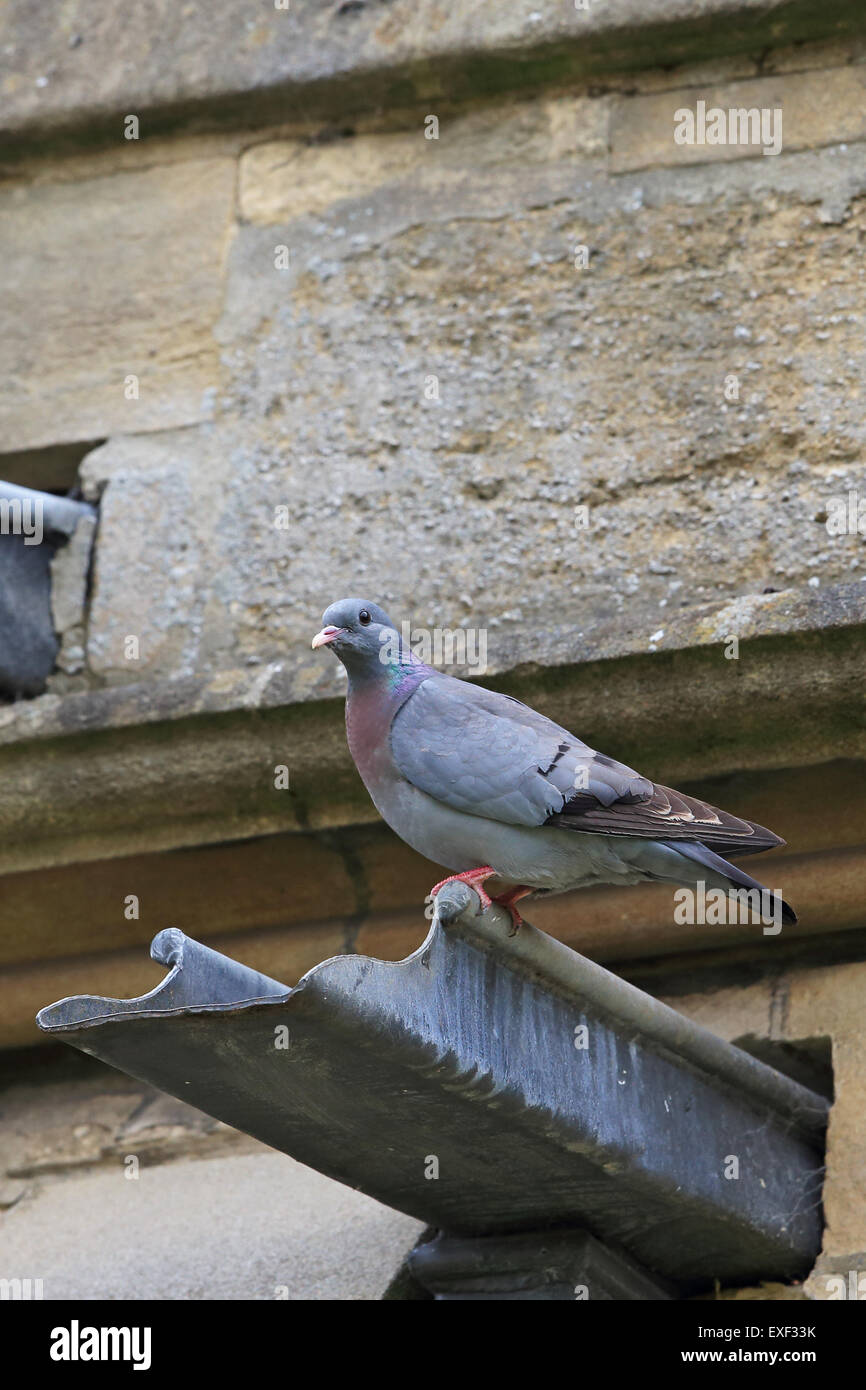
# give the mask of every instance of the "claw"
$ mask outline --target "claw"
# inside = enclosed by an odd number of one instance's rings
[[[491,899],[482,886],[485,881],[491,877],[495,876],[495,870],[490,866],[485,866],[454,875],[452,875],[436,884],[431,890],[429,897],[434,898],[446,884],[457,881],[465,883],[474,889],[479,897],[483,910],[491,906]]]
[[[512,918],[512,927],[508,934],[512,938],[524,924],[524,920],[515,905],[517,901],[530,894],[534,890],[523,885],[519,885],[492,900],[498,905],[506,908]]]
[[[428,900],[432,900],[445,885],[452,882],[463,882],[473,888],[479,897],[483,911],[494,903],[505,908],[511,916],[513,926],[508,936],[514,936],[523,924],[523,919],[515,905],[517,901],[534,892],[532,888],[522,885],[518,885],[492,899],[483,888],[484,882],[491,877],[496,877],[496,871],[489,865],[450,876],[435,885],[428,896]]]

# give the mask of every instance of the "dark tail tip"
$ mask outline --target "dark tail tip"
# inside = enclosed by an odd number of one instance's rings
[[[797,924],[798,918],[795,912],[788,903],[782,900],[782,921],[784,925],[791,926]]]

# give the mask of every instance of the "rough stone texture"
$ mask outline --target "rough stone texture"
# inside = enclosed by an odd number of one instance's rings
[[[860,577],[864,536],[828,536],[827,502],[861,485],[862,269],[859,256],[866,178],[862,145],[717,166],[698,167],[615,177],[608,171],[607,122],[613,104],[615,129],[654,139],[641,105],[680,99],[669,93],[634,97],[553,97],[456,116],[428,141],[422,127],[316,143],[267,139],[233,159],[227,153],[133,170],[91,160],[85,182],[64,180],[57,166],[7,187],[11,288],[39,308],[36,331],[23,313],[7,341],[10,380],[0,412],[15,447],[113,435],[83,466],[89,496],[103,500],[95,586],[82,682],[131,683],[294,661],[320,673],[305,650],[310,624],[336,592],[369,589],[416,624],[484,627],[495,665],[504,646],[525,652],[552,617],[577,640],[627,622],[658,644],[681,608]],[[821,144],[842,120],[827,73],[808,71],[745,83],[756,98],[786,83],[805,138]],[[719,102],[745,100],[742,82],[711,89]],[[856,87],[866,68],[837,66],[828,74]],[[222,285],[237,172],[239,216]],[[123,399],[126,372],[140,374],[140,400]],[[141,639],[138,660],[124,658],[126,636]],[[586,246],[589,266],[575,269],[574,247]],[[733,375],[740,399],[724,396]],[[284,245],[289,268],[274,265]]]
[[[110,683],[277,661],[304,648],[311,619],[337,593],[370,591],[416,624],[485,627],[492,647],[514,635],[528,648],[539,625],[567,623],[574,634],[627,619],[651,636],[685,605],[860,577],[864,537],[826,533],[827,500],[861,486],[863,335],[860,257],[866,177],[862,148],[610,179],[602,156],[598,102],[547,101],[463,118],[434,141],[383,134],[311,147],[269,143],[241,159],[241,221],[233,244],[218,336],[223,348],[218,420],[204,430],[112,441],[84,463],[89,494],[103,490],[103,518],[87,660],[93,675]],[[140,662],[124,662],[121,642],[129,631],[142,635]],[[588,246],[589,268],[574,269],[574,247]],[[738,379],[739,401],[725,400],[725,381]],[[164,568],[147,563],[153,544],[167,557]],[[274,268],[279,246],[288,247],[289,269]],[[424,398],[430,376],[438,377],[439,400]]]
[[[37,1200],[18,1202],[3,1219],[2,1277],[43,1278],[45,1298],[76,1301],[81,1299],[360,1300],[381,1298],[401,1260],[420,1234],[423,1225],[282,1156],[265,1151],[254,1155],[217,1158],[142,1170],[137,1181],[125,1180],[120,1161],[113,1172],[79,1177],[49,1188]]]
[[[0,345],[0,429],[6,450],[21,450],[130,432],[188,425],[207,416],[218,356],[211,331],[222,299],[222,271],[233,206],[235,170],[232,160],[213,158],[92,178],[81,182],[28,183],[19,179],[5,185],[0,200],[0,273],[6,318]],[[128,376],[139,377],[139,398],[126,398]]]
[[[84,679],[87,609],[93,547],[97,531],[97,517],[92,514],[83,514],[66,544],[55,553],[51,565],[51,612],[54,630],[60,645],[57,657],[57,668],[69,678],[70,689],[75,684],[74,677],[83,677],[77,684],[84,685]]]
[[[55,1051],[40,1059],[41,1065],[24,1066],[12,1083],[7,1080],[2,1092],[4,1123],[0,1143],[0,1179],[18,1187],[17,1199],[34,1197],[55,1179],[106,1168],[114,1176],[127,1154],[134,1154],[142,1167],[151,1167],[175,1158],[264,1151],[258,1142],[195,1109],[109,1068],[81,1068],[74,1057]]]
[[[45,1299],[227,1298],[232,1299],[379,1298],[421,1230],[420,1224],[307,1168],[194,1109],[108,1068],[87,1063],[61,1048],[20,1073],[2,1089],[3,1126],[0,1151],[0,1278],[42,1278]],[[125,1178],[130,1158],[137,1160],[138,1179]]]
[[[86,608],[88,580],[92,548],[97,526],[96,516],[86,513],[81,516],[66,543],[53,557],[51,572],[51,602],[52,618],[55,630],[60,637],[74,627],[83,627]]]
[[[374,837],[371,830],[361,830],[334,844],[330,836],[294,835],[271,836],[230,845],[192,849],[177,854],[112,859],[93,866],[82,881],[74,866],[11,876],[5,883],[9,896],[0,945],[0,967],[27,960],[121,950],[137,945],[145,959],[151,938],[165,926],[177,924],[190,935],[227,936],[251,927],[263,932],[300,924],[322,924],[326,938],[330,933],[326,925],[355,915],[366,887],[365,872],[380,883],[390,844]],[[423,901],[426,870],[409,863],[405,851],[399,883],[409,870],[409,883],[394,905]],[[324,942],[318,939],[311,952],[304,952],[307,968],[316,963]],[[339,951],[346,944],[345,935],[333,926],[333,951]],[[366,861],[360,875],[352,871],[362,858]],[[60,915],[64,924],[62,936],[56,930]],[[132,895],[138,900],[131,908],[126,901]]]
[[[438,139],[426,139],[421,121],[412,130],[339,139],[323,147],[292,139],[252,145],[240,157],[238,214],[242,222],[267,225],[326,212],[338,205],[387,190],[410,199],[420,185],[442,190],[470,188],[481,168],[526,161],[537,163],[588,156],[603,156],[607,150],[609,105],[606,99],[582,97],[539,100],[509,111],[506,118],[498,107],[458,117],[446,124]]]
[[[834,1099],[827,1140],[827,1169],[823,1197],[826,1225],[822,1254],[804,1288],[807,1297],[826,1300],[834,1290],[829,1277],[854,1270],[860,1278],[866,1274],[866,1169],[863,1147],[863,1116],[866,1093],[864,1088],[863,1059],[866,1040],[862,1002],[866,979],[866,965],[861,962],[810,970],[794,971],[755,986],[671,1001],[680,1010],[733,1042],[745,1033],[779,1042],[830,1038],[832,1049]],[[866,1293],[865,1281],[860,1296]]]

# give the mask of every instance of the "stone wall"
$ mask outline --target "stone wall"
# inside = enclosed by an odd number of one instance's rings
[[[531,646],[538,629],[565,631],[590,654],[593,629],[626,628],[643,649],[676,615],[767,591],[859,583],[863,537],[827,535],[827,501],[858,486],[862,444],[864,159],[863,72],[845,53],[797,49],[760,64],[745,58],[674,74],[642,73],[591,95],[544,95],[442,116],[437,140],[425,139],[425,123],[373,134],[328,131],[326,141],[260,134],[150,140],[143,120],[140,139],[61,161],[35,158],[8,177],[0,235],[11,313],[4,341],[0,420],[11,453],[104,439],[82,462],[84,494],[102,507],[84,672],[55,681],[57,691],[198,676],[290,659],[322,695],[336,691],[306,647],[310,624],[334,594],[369,591],[419,624],[485,626],[494,665]],[[751,148],[676,146],[671,115],[698,91],[710,105],[783,109],[784,154],[764,159]],[[125,654],[127,634],[139,637],[139,656]]]
[[[5,328],[0,337],[0,480],[80,497],[84,522],[53,568],[52,608],[60,653],[46,693],[0,706],[0,872],[7,910],[0,936],[1,1046],[31,1046],[37,1007],[74,991],[136,994],[157,980],[145,943],[173,924],[290,983],[324,956],[354,948],[397,959],[422,940],[421,900],[437,872],[381,828],[346,755],[337,664],[308,646],[326,604],[345,593],[366,593],[413,626],[485,633],[488,682],[530,701],[613,755],[773,826],[789,843],[771,862],[802,922],[773,947],[748,931],[677,928],[661,889],[594,892],[537,905],[536,924],[708,1019],[717,1032],[796,1043],[829,1036],[843,1104],[834,1112],[827,1261],[855,1260],[865,1241],[857,1153],[862,1070],[854,996],[864,949],[863,876],[866,865],[866,476],[863,453],[866,20],[855,2],[595,0],[584,8],[372,0],[251,9],[234,1],[180,10],[155,0],[116,14],[94,0],[70,0],[49,30],[28,0],[11,0],[0,18],[0,259]],[[677,111],[707,108],[782,111],[782,147],[676,143]],[[855,525],[827,525],[853,495]],[[796,1005],[779,1022],[779,980]],[[274,766],[289,766],[290,788],[275,790]]]

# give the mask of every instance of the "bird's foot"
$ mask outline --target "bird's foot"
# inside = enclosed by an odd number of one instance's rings
[[[496,904],[505,908],[510,914],[512,921],[512,927],[508,934],[512,938],[525,922],[515,905],[517,901],[530,894],[534,889],[521,885],[519,885],[507,892],[492,899]]]
[[[490,866],[484,866],[450,876],[436,884],[430,891],[429,898],[433,899],[446,884],[457,881],[465,883],[471,887],[477,893],[482,905],[482,911],[491,905],[491,899],[482,886],[485,881],[491,877],[495,876],[495,870]]]

